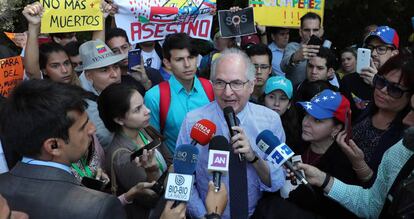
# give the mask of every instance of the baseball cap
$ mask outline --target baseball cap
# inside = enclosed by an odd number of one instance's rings
[[[290,80],[282,76],[271,76],[273,77],[269,77],[265,85],[265,93],[266,95],[274,91],[275,90],[282,90],[288,97],[290,99],[292,98],[293,88],[292,84]]]
[[[397,50],[399,47],[399,37],[396,31],[392,28],[388,26],[378,26],[377,29],[369,34],[364,41],[365,44],[371,39],[375,37],[379,38],[383,43],[390,45],[393,45]]]
[[[100,68],[108,66],[117,63],[122,60],[126,58],[128,54],[118,54],[113,53],[111,49],[104,43],[100,39],[88,41],[82,44],[79,49],[79,54],[83,63],[82,65],[75,68],[75,71],[81,71]]]
[[[317,119],[324,119],[335,118],[339,120],[340,122],[345,123],[346,119],[346,115],[350,108],[350,104],[347,98],[342,95],[338,92],[333,91],[328,89],[325,89],[320,93],[314,96],[311,101],[301,102],[296,103],[304,108],[303,109],[312,116]]]
[[[255,34],[251,34],[253,35],[249,35],[241,37],[241,48],[246,49],[249,45],[253,45],[258,44],[261,42],[259,37]]]

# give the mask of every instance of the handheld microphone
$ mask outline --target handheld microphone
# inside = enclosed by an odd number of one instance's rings
[[[219,135],[212,138],[209,147],[208,172],[212,172],[213,176],[213,181],[215,188],[216,192],[220,190],[221,180],[221,178],[222,174],[226,174],[228,172],[229,166],[229,158],[230,154],[229,150],[230,146],[227,140],[224,136]]]
[[[233,130],[232,129],[233,126],[239,126],[239,122],[232,107],[230,106],[223,108],[224,117],[228,126],[230,135],[232,137],[239,133],[238,132]],[[239,153],[239,160],[240,162],[245,160],[245,156],[243,153]]]
[[[185,144],[177,147],[174,156],[173,161],[174,169],[175,173],[169,173],[168,177],[166,189],[164,197],[168,200],[176,200],[172,206],[173,209],[181,202],[187,202],[190,198],[193,182],[193,174],[195,171],[199,152],[198,148],[190,144]]]
[[[194,145],[198,144],[203,145],[203,146],[208,144],[215,133],[216,131],[216,125],[212,122],[211,121],[206,119],[202,119],[195,123],[191,130],[190,136],[192,140],[191,144]]]
[[[274,161],[278,166],[284,165],[292,171],[295,175],[304,185],[308,185],[307,181],[300,171],[295,169],[292,164],[289,160],[295,153],[285,144],[280,142],[279,138],[273,134],[270,130],[264,130],[257,136],[256,141],[257,146],[266,154],[268,155],[266,159]]]

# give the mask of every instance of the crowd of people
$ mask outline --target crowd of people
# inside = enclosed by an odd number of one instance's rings
[[[0,97],[0,218],[210,218],[412,218],[414,214],[411,204],[414,198],[411,194],[414,163],[414,57],[412,49],[401,46],[397,30],[388,26],[369,25],[361,43],[357,42],[336,54],[326,42],[320,15],[310,12],[301,17],[299,30],[300,42],[289,41],[290,28],[257,26],[258,34],[237,38],[223,38],[218,31],[213,38],[214,49],[202,57],[195,41],[185,33],[169,34],[162,42],[148,41],[132,46],[124,29],[110,26],[92,33],[92,40],[80,43],[75,33],[51,34],[46,42],[40,39],[41,16],[44,10],[40,2],[35,2],[24,7],[22,12],[28,23],[27,42],[22,54],[25,72],[24,81],[15,87],[8,97]],[[198,152],[189,202],[179,202],[165,199],[163,193],[155,189],[153,185],[166,183],[165,173],[173,173],[177,146],[192,143]],[[222,175],[220,189],[215,188],[213,175],[208,171],[209,147],[193,140],[192,129],[202,119],[215,123],[215,136],[224,136],[229,142],[229,162],[228,173]],[[281,142],[285,142],[297,156],[293,169],[277,165],[256,142],[257,135],[269,129]],[[357,72],[357,48],[361,46],[371,51],[370,65]],[[134,49],[141,49],[140,64],[130,67],[128,52]],[[231,128],[223,110],[230,107],[235,112],[237,122]],[[104,2],[101,7],[107,16],[117,14],[116,5]],[[300,182],[298,172],[304,174],[306,183]],[[315,37],[322,43],[316,44],[308,42]],[[138,156],[132,157],[138,151],[142,153]]]

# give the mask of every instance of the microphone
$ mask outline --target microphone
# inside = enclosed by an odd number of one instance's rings
[[[213,173],[213,181],[215,188],[216,192],[220,190],[221,180],[221,178],[222,174],[226,174],[228,172],[229,166],[229,158],[230,154],[229,150],[230,146],[227,140],[224,136],[219,135],[212,138],[210,143],[209,146],[208,171]]]
[[[239,133],[238,132],[233,130],[232,129],[231,127],[235,126],[239,126],[239,122],[232,107],[230,106],[223,108],[224,117],[228,126],[230,135],[230,137],[232,137]],[[239,153],[239,160],[240,162],[244,161],[245,157],[246,156],[242,153]]]
[[[264,152],[267,156],[268,155],[266,159],[274,161],[278,166],[285,165],[285,167],[289,168],[302,183],[307,186],[308,182],[307,181],[300,171],[296,170],[293,165],[289,160],[295,153],[285,144],[280,142],[279,138],[273,134],[270,130],[264,130],[258,135],[256,139],[256,143],[260,150]]]
[[[190,144],[185,144],[177,147],[174,156],[173,161],[174,169],[175,173],[169,173],[168,177],[166,189],[164,197],[168,200],[176,200],[172,206],[173,209],[181,202],[187,202],[190,198],[193,182],[193,174],[195,171],[199,152],[198,148]]]
[[[403,145],[409,150],[414,152],[414,127],[409,127],[404,131],[403,140]]]
[[[216,131],[216,125],[212,122],[211,121],[206,119],[202,119],[195,123],[191,130],[190,136],[192,140],[191,144],[194,145],[198,144],[203,145],[203,146],[208,144],[215,133]]]

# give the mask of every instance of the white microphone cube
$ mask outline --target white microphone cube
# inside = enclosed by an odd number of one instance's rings
[[[173,173],[169,173],[165,194],[165,199],[169,200],[173,200],[187,202],[189,201],[193,184],[193,175],[181,174]]]
[[[208,169],[208,171],[212,172],[215,171],[223,173],[227,173],[229,168],[229,157],[230,155],[229,151],[217,150],[209,150]]]
[[[294,155],[294,153],[286,144],[282,143],[274,148],[274,150],[268,155],[266,159],[269,160],[270,160],[279,167],[281,166]]]

